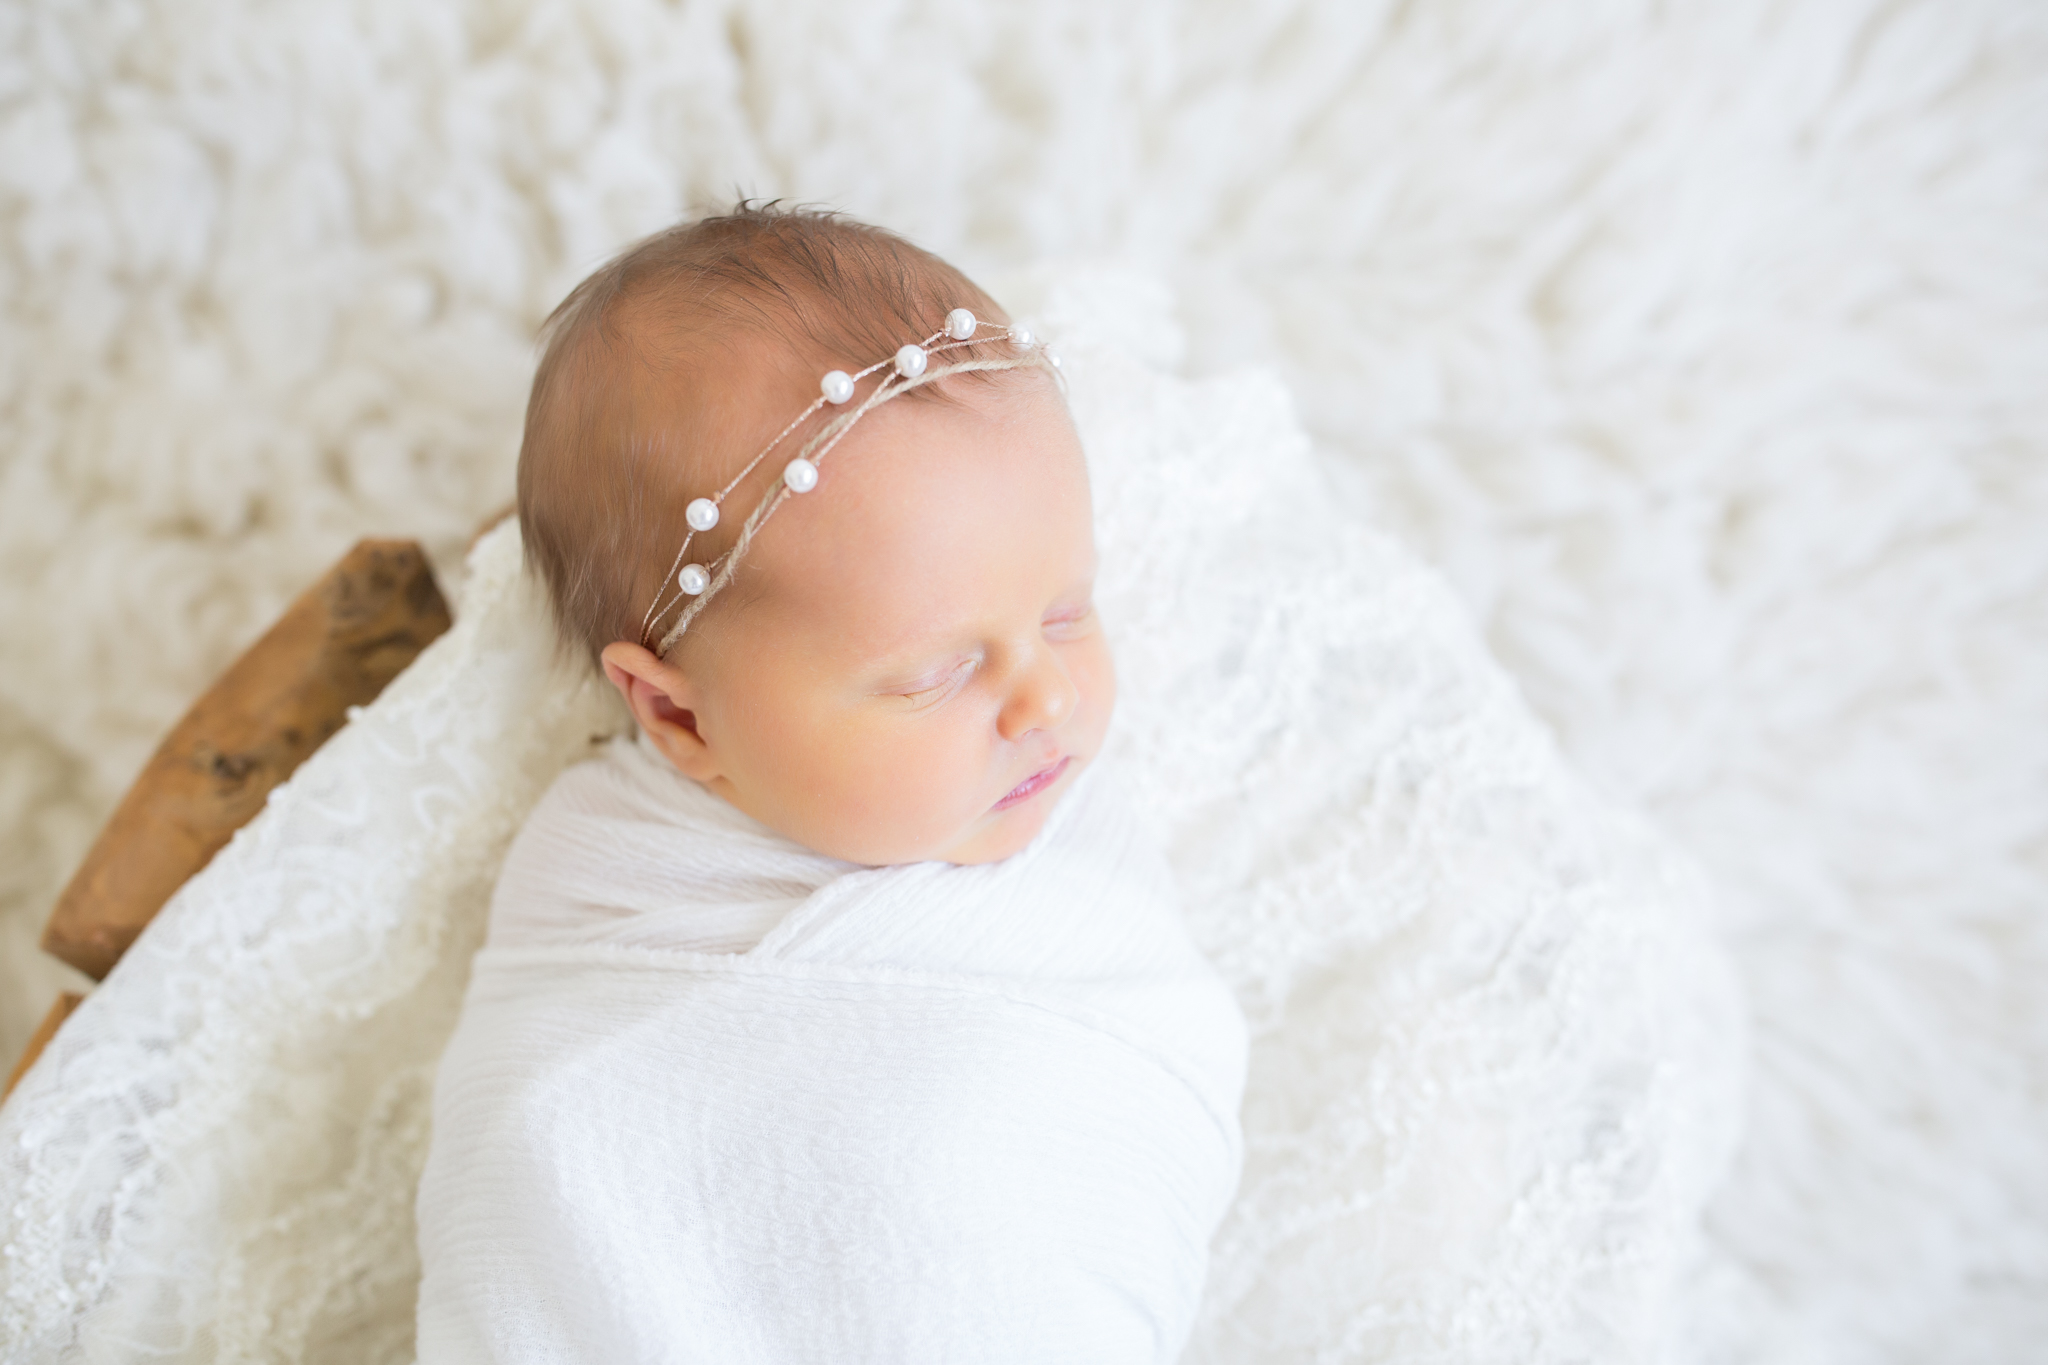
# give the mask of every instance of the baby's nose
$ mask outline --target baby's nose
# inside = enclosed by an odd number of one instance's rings
[[[1015,740],[1035,729],[1054,730],[1070,716],[1078,700],[1078,690],[1055,652],[1051,648],[1042,646],[1035,651],[1029,666],[1020,672],[999,719],[999,731],[1006,739]]]

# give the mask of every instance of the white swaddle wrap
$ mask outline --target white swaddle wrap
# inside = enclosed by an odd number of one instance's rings
[[[418,1347],[424,1365],[445,1361],[1171,1361],[1195,1316],[1210,1238],[1238,1181],[1245,1032],[1233,999],[1184,934],[1168,870],[1106,773],[1086,772],[1027,851],[992,866],[863,868],[803,851],[697,787],[642,745],[621,740],[557,781],[513,845],[460,1021],[435,1084],[434,1137],[417,1204],[423,1261]]]

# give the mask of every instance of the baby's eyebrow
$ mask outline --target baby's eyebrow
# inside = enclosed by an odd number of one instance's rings
[[[933,636],[921,639],[900,641],[875,650],[863,650],[858,670],[872,679],[891,682],[914,681],[920,674],[943,670],[975,652],[974,647],[965,644],[963,635]]]

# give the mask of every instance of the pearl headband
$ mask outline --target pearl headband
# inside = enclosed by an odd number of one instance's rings
[[[891,356],[852,373],[835,369],[822,376],[819,395],[716,493],[692,500],[684,511],[689,530],[654,601],[643,618],[640,643],[664,657],[711,599],[731,581],[739,560],[761,527],[788,496],[810,492],[818,484],[820,464],[851,428],[871,409],[912,389],[958,373],[1044,366],[1057,372],[1060,360],[1025,327],[981,322],[965,307],[949,311],[942,328],[919,341],[903,345]],[[735,545],[709,564],[687,561],[695,535],[708,532],[720,525],[723,503],[793,432],[825,406],[843,407],[853,399],[859,382],[887,367],[888,371],[865,400],[824,424],[786,465],[742,527]],[[933,367],[929,359],[934,355],[997,339],[1006,340],[1020,353],[1012,357],[968,360]],[[656,645],[652,634],[664,617],[679,606],[683,609]]]

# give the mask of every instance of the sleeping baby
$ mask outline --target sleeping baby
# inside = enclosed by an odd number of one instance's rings
[[[829,215],[748,206],[643,241],[579,286],[550,320],[518,470],[522,535],[568,648],[599,662],[638,727],[556,781],[511,846],[461,1017],[436,1079],[433,1143],[419,1193],[421,1361],[1165,1362],[1176,1358],[1191,1328],[1213,1232],[1238,1181],[1245,1030],[1229,993],[1186,938],[1164,859],[1098,759],[1115,700],[1115,668],[1090,596],[1096,566],[1087,470],[1051,354],[958,271],[893,235]]]

